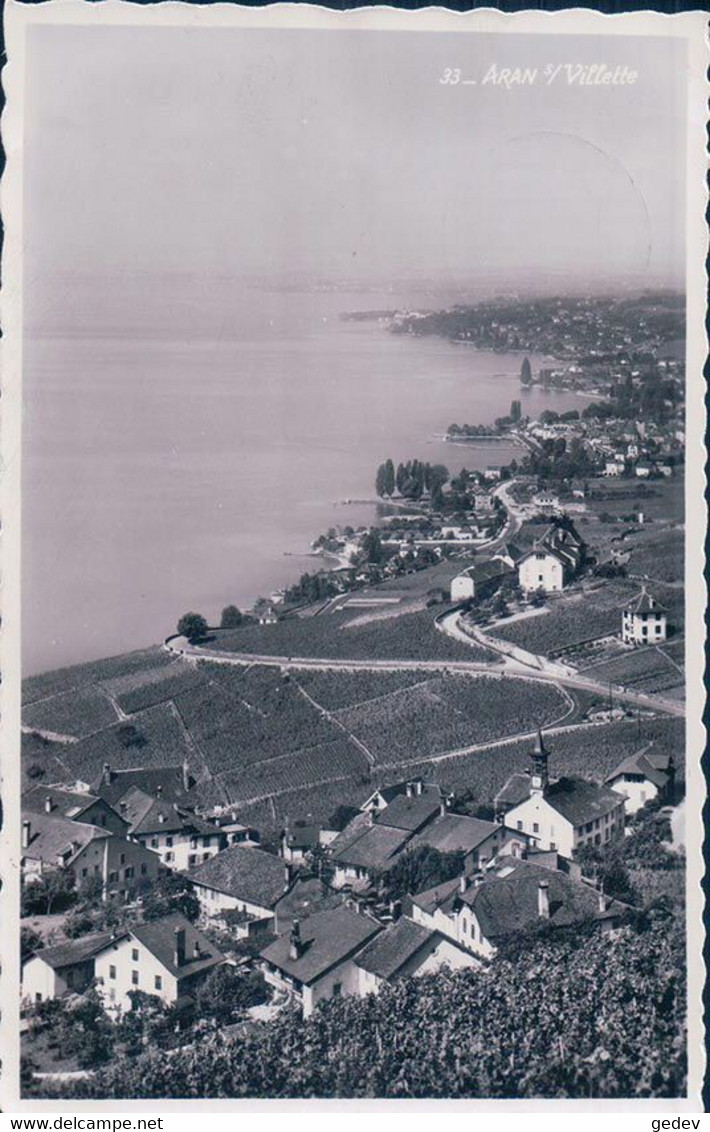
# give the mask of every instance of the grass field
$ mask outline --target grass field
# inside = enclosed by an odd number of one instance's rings
[[[286,620],[273,625],[257,626],[216,634],[209,647],[213,649],[259,655],[296,657],[321,657],[329,659],[442,660],[496,661],[495,655],[481,647],[469,646],[444,636],[434,625],[436,611],[424,610],[419,612],[397,615],[394,610],[391,616],[354,627],[349,624],[360,614],[351,612],[325,614],[311,618]]]

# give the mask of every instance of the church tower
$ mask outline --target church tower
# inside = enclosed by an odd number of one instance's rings
[[[541,730],[538,729],[537,737],[534,749],[531,755],[532,760],[531,783],[531,795],[544,795],[548,785],[549,780],[548,775],[548,753],[543,740]]]

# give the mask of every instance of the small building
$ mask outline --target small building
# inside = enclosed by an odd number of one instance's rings
[[[110,931],[85,936],[34,952],[23,964],[22,975],[22,1006],[31,1006],[50,999],[60,998],[73,993],[83,993],[93,981],[95,972],[95,955],[113,937]]]
[[[521,588],[526,591],[560,592],[574,579],[582,563],[584,552],[583,542],[572,525],[562,526],[553,525],[535,542],[530,550],[520,558],[518,565],[518,577]]]
[[[436,783],[428,782],[421,778],[416,778],[385,786],[379,787],[359,806],[362,813],[381,813],[397,796],[404,795],[409,797],[427,795],[437,798],[437,803],[441,797],[441,790]]]
[[[508,829],[529,835],[534,848],[559,852],[563,857],[571,858],[575,850],[585,845],[604,845],[623,838],[625,825],[624,797],[607,786],[599,786],[580,778],[565,777],[551,782],[548,773],[548,752],[539,731],[537,742],[531,755],[532,767],[530,774],[513,774],[496,798],[496,809]]]
[[[443,853],[459,852],[463,854],[463,871],[467,873],[475,872],[483,868],[500,854],[522,855],[531,841],[526,835],[510,829],[499,823],[483,820],[475,817],[446,812],[441,814],[413,839],[409,847],[415,849],[425,845]]]
[[[415,977],[437,972],[443,968],[454,970],[480,966],[473,956],[439,931],[434,931],[411,919],[403,917],[380,933],[357,954],[354,961],[360,973],[359,988],[360,995],[378,993],[384,985],[405,977]]]
[[[597,923],[603,931],[617,926],[628,911],[628,906],[605,896],[588,883],[574,878],[566,872],[511,857],[484,872],[470,877],[462,876],[412,897],[412,916],[416,922],[447,936],[463,948],[484,959],[493,959],[502,941],[511,937],[533,932],[545,923],[551,927],[568,928],[577,924]]]
[[[671,799],[675,776],[675,769],[672,755],[654,751],[651,745],[627,757],[607,777],[604,784],[625,797],[625,806],[627,814],[634,814],[648,802],[656,798]]]
[[[543,489],[535,494],[532,498],[532,503],[539,512],[548,515],[560,514],[562,509],[558,495],[551,490]]]
[[[256,846],[260,844],[261,836],[259,830],[254,827],[246,826],[239,822],[238,815],[234,812],[209,816],[211,822],[225,835],[228,845],[239,844],[246,846]]]
[[[164,802],[185,804],[188,793],[195,784],[186,762],[179,765],[152,767],[142,767],[124,770],[113,769],[109,763],[104,763],[102,771],[88,786],[89,791],[105,800],[113,809],[118,809],[120,801],[132,787],[138,787],[146,793],[156,797],[160,796]]]
[[[134,842],[115,836],[102,828],[44,812],[23,811],[22,825],[21,874],[23,885],[37,882],[48,872],[64,869],[72,875],[78,887],[100,881],[105,899],[126,901],[140,884],[156,878],[159,870],[159,861],[156,856]]]
[[[302,865],[311,851],[320,844],[320,835],[321,831],[319,826],[297,821],[292,825],[288,824],[282,832],[280,841],[281,857],[291,865]]]
[[[275,904],[291,885],[288,865],[281,858],[257,848],[233,845],[188,872],[188,876],[193,885],[204,915],[211,918],[219,917],[226,911],[239,911],[245,915],[243,935],[270,927],[273,923]]]
[[[496,591],[504,579],[513,573],[513,567],[501,558],[495,558],[485,562],[477,563],[463,571],[452,579],[450,587],[451,601],[456,602],[483,599]]]
[[[622,639],[624,643],[635,645],[639,644],[658,643],[666,640],[668,627],[666,610],[647,592],[644,586],[640,595],[624,607],[622,614]]]
[[[315,913],[301,922],[294,920],[289,935],[282,935],[261,952],[262,967],[265,979],[271,985],[289,994],[300,1006],[306,1018],[312,1013],[318,1002],[335,997],[360,994],[360,971],[355,962],[356,955],[376,936],[383,930],[382,925],[368,916],[343,906]]]
[[[487,465],[482,474],[485,481],[493,481],[500,480],[502,475],[502,466],[498,465]]]
[[[653,465],[648,461],[643,459],[639,459],[636,464],[634,470],[636,477],[641,478],[649,478],[651,475],[654,469]]]
[[[616,457],[606,458],[605,462],[603,475],[609,477],[622,476],[627,468],[624,460],[617,459]]]
[[[130,823],[103,799],[94,795],[61,787],[36,785],[25,791],[22,796],[22,808],[28,812],[41,813],[99,827],[119,837],[126,838]]]
[[[159,998],[167,1005],[190,1006],[194,993],[206,976],[218,966],[225,962],[225,958],[204,934],[178,912],[165,917],[125,929],[102,946],[95,956],[95,976],[104,1007],[109,1014],[124,1013],[132,1009],[131,992],[141,991]]]
[[[226,846],[226,834],[219,828],[183,808],[176,802],[170,803],[163,800],[161,795],[153,796],[133,785],[118,803],[120,815],[129,821],[129,837],[157,855],[164,866],[174,870],[187,870],[215,855]]]
[[[299,874],[290,886],[274,904],[274,919],[272,927],[275,934],[282,935],[290,932],[294,920],[302,921],[315,913],[340,906],[346,898],[346,894],[331,887],[318,876]]]

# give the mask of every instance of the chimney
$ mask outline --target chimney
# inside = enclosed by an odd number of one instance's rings
[[[159,784],[156,787],[156,796],[157,798],[161,798],[162,794],[162,786],[163,785]]]
[[[462,873],[459,880],[459,891],[461,894],[465,893],[467,886],[467,878],[465,874],[466,873]]]
[[[173,959],[175,968],[180,968],[185,964],[186,954],[186,933],[184,928],[180,927],[174,929],[174,954]]]
[[[598,904],[599,912],[603,914],[608,910],[609,903],[608,899],[603,890],[600,890],[598,896]]]
[[[293,960],[299,960],[303,952],[303,946],[300,933],[300,923],[298,919],[294,918],[292,925],[290,936],[289,958]]]
[[[185,759],[182,765],[182,778],[183,788],[185,792],[188,792],[190,788],[190,781],[189,768],[187,760]]]
[[[543,919],[549,919],[549,883],[546,881],[540,881],[538,887],[538,916]]]
[[[127,803],[124,799],[119,802],[119,809],[121,813],[125,812],[127,808]]]
[[[284,869],[284,875],[285,887],[288,888],[291,882],[291,872],[289,864],[285,862]]]
[[[440,801],[439,811],[439,815],[443,817],[447,812],[447,802],[446,798],[442,797]]]
[[[407,782],[406,787],[406,795],[409,799],[414,796],[414,784],[411,782]]]
[[[45,797],[44,809],[47,814],[52,812],[53,805],[52,804],[52,800],[50,796]]]
[[[109,763],[104,763],[103,766],[103,777],[102,775],[103,784],[107,785],[111,784],[113,777],[111,767]]]
[[[194,944],[193,952],[194,954],[194,959],[198,960],[202,958],[202,954],[200,944],[197,939]]]
[[[165,815],[161,810],[158,814],[158,822],[162,825],[165,821]]]
[[[415,783],[415,792],[418,797],[423,793],[424,785],[422,779],[417,779]]]
[[[30,820],[26,819],[22,823],[22,848],[26,850],[29,846],[31,838],[31,825]]]
[[[393,922],[397,922],[401,916],[402,912],[402,901],[398,899],[389,902],[389,911]]]

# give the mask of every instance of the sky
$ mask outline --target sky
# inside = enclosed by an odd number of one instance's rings
[[[104,28],[33,28],[28,43],[26,162],[27,286],[55,274],[176,273],[280,278],[294,274],[357,280],[428,277],[554,275],[590,278],[624,276],[671,281],[683,277],[684,45],[671,39],[307,30]],[[568,86],[563,77],[547,86],[543,68],[569,62],[627,66],[638,73],[636,84],[623,86]],[[508,88],[481,81],[491,66],[539,68],[535,85]],[[477,82],[454,85],[440,81],[448,67]]]

